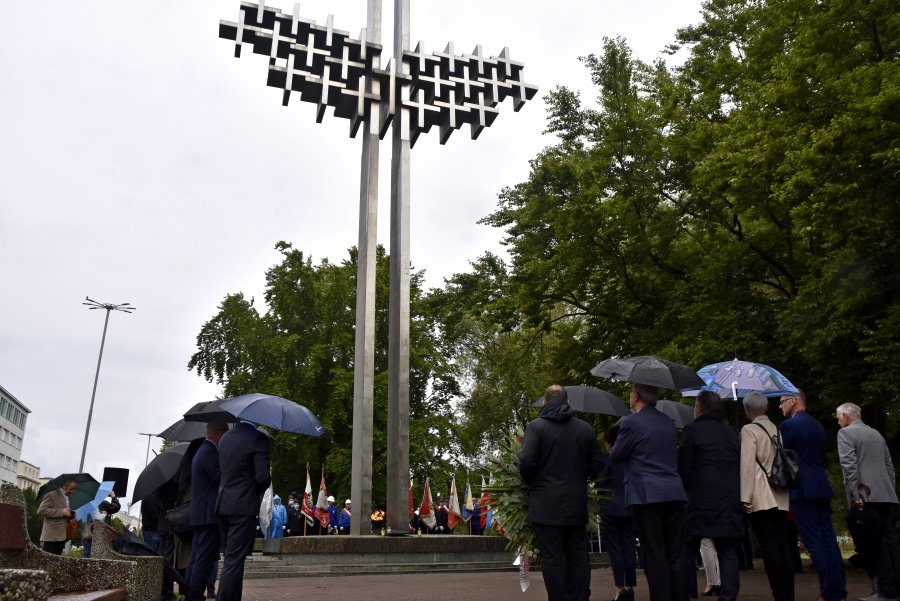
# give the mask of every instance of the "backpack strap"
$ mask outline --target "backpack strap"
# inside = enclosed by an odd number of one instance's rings
[[[777,428],[776,431],[776,437],[774,437],[769,433],[765,427],[758,423],[753,423],[753,425],[756,425],[762,429],[770,440],[777,451],[780,446],[780,441],[777,437]],[[761,462],[756,458],[756,462],[767,478],[771,475],[765,468]]]

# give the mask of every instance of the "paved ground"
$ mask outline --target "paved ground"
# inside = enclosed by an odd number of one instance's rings
[[[483,601],[545,601],[547,597],[540,573],[532,573],[529,588],[523,593],[520,589],[517,572],[491,572],[487,573],[444,573],[401,575],[311,577],[244,581],[243,601],[315,600],[320,601]],[[763,601],[772,599],[764,571],[760,568],[750,571],[741,571],[741,601]],[[597,569],[592,572],[592,600],[606,601],[613,598],[614,590],[611,571],[607,569]],[[818,586],[815,574],[808,568],[803,574],[797,575],[795,583],[795,597],[797,601],[817,601]],[[865,573],[859,570],[851,570],[847,572],[849,600],[853,601],[871,592],[870,584]],[[642,574],[639,574],[635,600],[648,601],[649,597]],[[700,572],[700,590],[706,587]]]

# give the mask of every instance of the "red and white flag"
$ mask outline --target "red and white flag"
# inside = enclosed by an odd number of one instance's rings
[[[327,490],[324,475],[324,466],[322,466],[322,471],[319,491],[315,511],[315,515],[323,528],[328,526],[329,522],[329,514],[327,502]]]
[[[429,479],[426,479],[425,489],[422,503],[420,507],[419,517],[430,529],[434,529],[436,526],[436,518],[434,514],[432,495],[430,489]]]
[[[455,473],[451,482],[451,487],[449,497],[449,502],[448,525],[451,532],[461,520],[461,512],[458,494],[455,479]]]
[[[307,463],[307,475],[306,484],[300,510],[306,519],[307,523],[311,526],[315,524],[315,512],[312,500],[312,490],[309,472],[309,466]]]
[[[491,507],[490,505],[491,497],[490,493],[485,490],[486,484],[484,477],[482,475],[481,486],[482,492],[479,504],[480,504],[480,525],[483,531],[492,525],[493,517]]]

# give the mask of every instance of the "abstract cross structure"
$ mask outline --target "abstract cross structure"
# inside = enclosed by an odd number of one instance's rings
[[[425,53],[422,42],[412,51],[404,51],[401,58],[406,68],[397,69],[391,60],[385,69],[380,68],[381,45],[366,41],[366,29],[362,30],[358,39],[353,39],[349,33],[333,28],[333,17],[329,15],[325,27],[299,17],[299,5],[294,5],[293,16],[274,8],[242,1],[238,23],[220,21],[219,37],[236,42],[235,56],[240,57],[242,44],[251,44],[254,53],[269,57],[268,86],[283,89],[283,105],[287,107],[292,92],[298,92],[301,100],[318,105],[316,120],[320,123],[328,106],[333,107],[335,116],[350,120],[350,137],[355,137],[362,123],[378,118],[379,137],[383,139],[397,113],[409,113],[409,140],[412,147],[420,134],[438,125],[441,145],[446,143],[453,131],[468,123],[471,127],[471,138],[476,139],[484,128],[491,125],[498,114],[497,105],[511,95],[516,112],[537,93],[537,87],[521,80],[523,65],[510,59],[506,48],[497,56],[483,57],[480,44],[471,54],[456,55],[451,42],[443,52]]]

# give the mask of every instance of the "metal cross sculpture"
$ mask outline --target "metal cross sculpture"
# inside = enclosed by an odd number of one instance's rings
[[[437,126],[441,145],[446,143],[453,131],[468,123],[473,140],[497,118],[499,103],[511,96],[516,112],[537,93],[537,87],[522,81],[522,64],[511,60],[506,48],[497,56],[483,56],[480,44],[471,54],[456,55],[452,43],[442,52],[425,53],[422,41],[412,52],[409,48],[409,0],[394,0],[394,54],[383,69],[381,65],[381,0],[367,0],[368,23],[357,38],[333,27],[333,17],[329,15],[324,26],[300,17],[297,3],[291,16],[262,2],[258,4],[242,1],[238,23],[220,21],[219,36],[235,42],[235,57],[240,57],[243,45],[251,46],[254,53],[269,57],[267,84],[282,90],[282,104],[287,106],[292,95],[317,106],[316,118],[319,123],[330,106],[335,116],[349,120],[351,138],[364,128],[361,169],[351,490],[353,534],[364,534],[371,506],[374,361],[374,293],[378,174],[378,142],[392,129],[391,192],[391,262],[389,311],[388,458],[386,517],[389,532],[406,532],[409,466],[409,151],[420,135]]]

